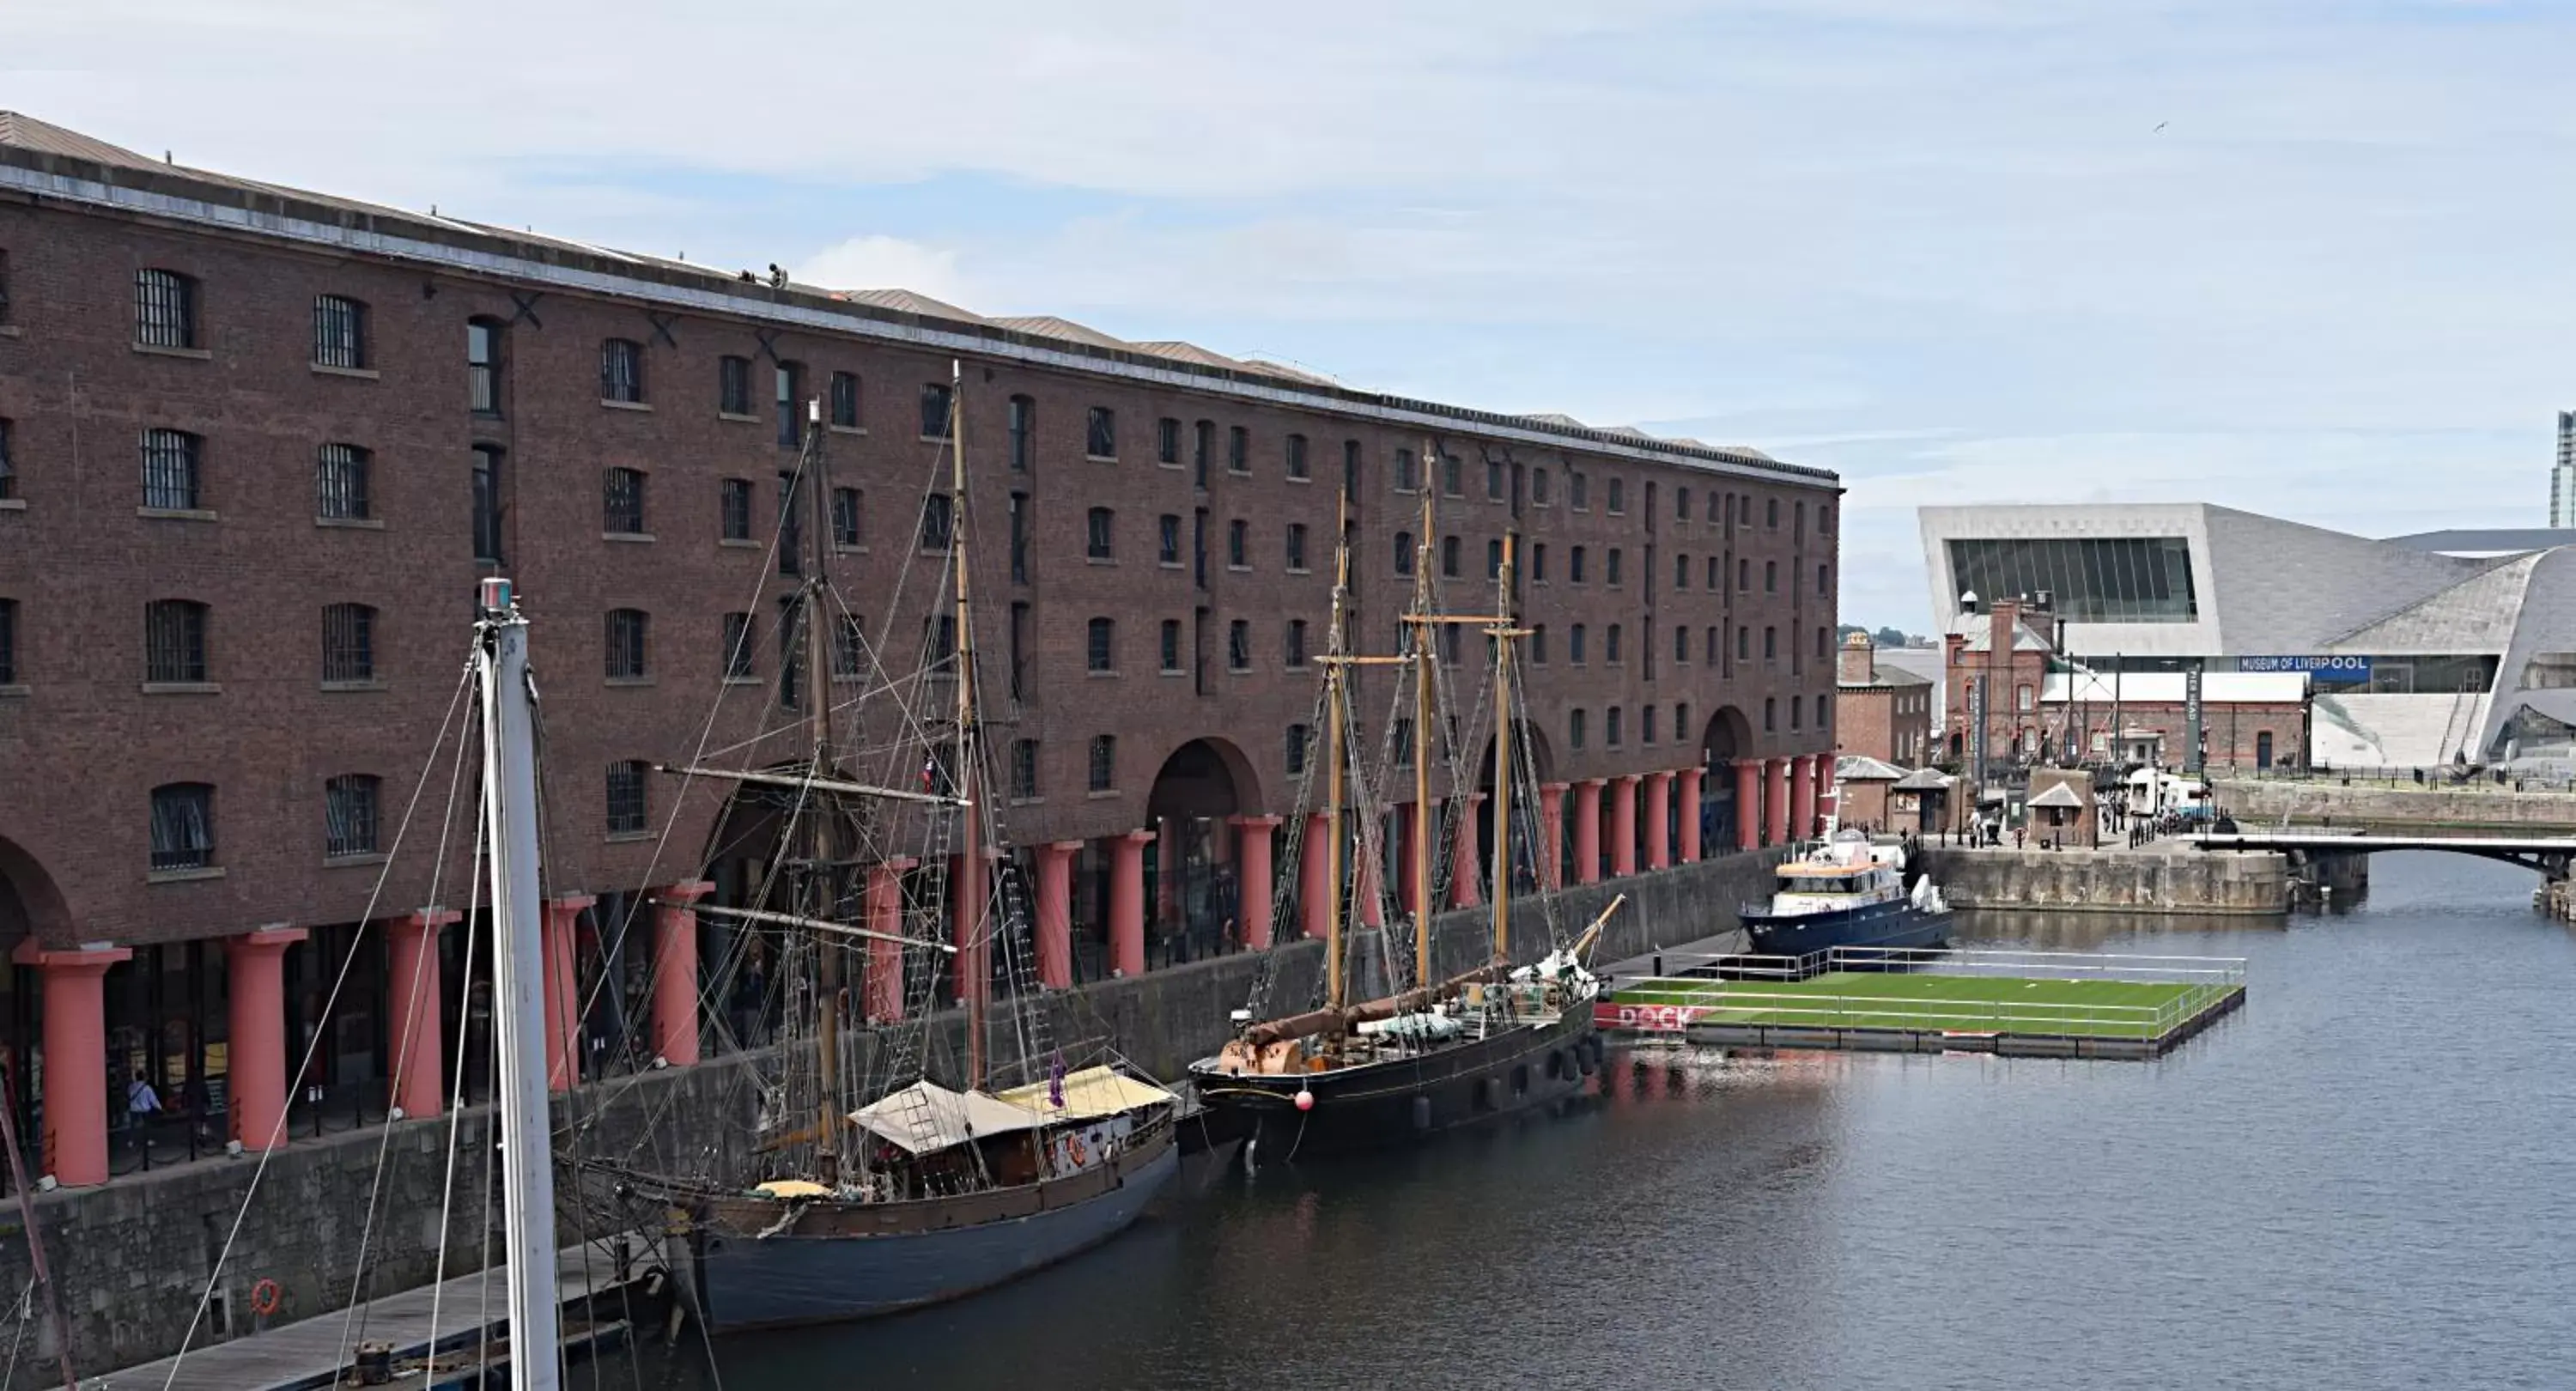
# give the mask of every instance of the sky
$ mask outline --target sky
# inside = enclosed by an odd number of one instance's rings
[[[1745,0],[1308,0],[1298,5],[993,0],[955,5],[743,0],[726,7],[644,0],[0,0],[0,105],[179,163],[734,268],[782,264],[812,284],[912,288],[990,315],[1057,313],[1126,339],[1179,339],[1307,367],[1358,388],[1745,445],[1840,472],[1846,487],[1843,618],[1928,632],[1934,625],[1914,509],[1927,503],[2204,500],[2367,534],[2543,523],[2576,287],[2576,106],[2561,99],[2576,4],[2457,0]]]

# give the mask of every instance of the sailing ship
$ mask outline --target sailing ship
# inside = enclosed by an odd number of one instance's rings
[[[1443,614],[1433,584],[1433,501],[1426,487],[1404,650],[1392,656],[1355,655],[1349,648],[1350,553],[1346,512],[1336,556],[1328,650],[1322,659],[1323,746],[1326,960],[1323,999],[1317,1007],[1282,1017],[1255,1020],[1260,1002],[1236,1015],[1240,1027],[1215,1055],[1191,1064],[1191,1082],[1213,1126],[1247,1138],[1246,1159],[1318,1157],[1387,1147],[1565,1101],[1579,1094],[1601,1059],[1592,1013],[1599,984],[1583,964],[1619,899],[1571,943],[1559,946],[1533,965],[1512,968],[1513,844],[1516,782],[1534,793],[1536,778],[1515,746],[1517,642],[1527,634],[1513,619],[1513,537],[1502,540],[1493,613],[1482,615]],[[1492,653],[1493,827],[1490,958],[1445,980],[1434,977],[1431,766],[1438,727],[1442,630],[1482,630]],[[1374,909],[1378,876],[1365,871],[1379,859],[1375,814],[1373,797],[1367,770],[1351,757],[1353,671],[1370,665],[1391,666],[1407,676],[1412,716],[1396,725],[1409,749],[1414,783],[1409,864],[1413,918],[1410,986],[1366,1002],[1349,1000],[1349,916]],[[1345,848],[1355,841],[1360,869],[1345,864]],[[1453,873],[1474,873],[1464,856]]]
[[[695,906],[774,950],[783,1047],[734,1055],[759,1090],[759,1123],[745,1154],[717,1157],[710,1172],[677,1175],[604,1160],[589,1167],[635,1210],[657,1218],[680,1293],[710,1333],[858,1318],[938,1303],[992,1287],[1096,1245],[1131,1225],[1179,1168],[1174,1095],[1111,1055],[1074,1068],[1048,1037],[1047,1013],[1025,965],[1030,942],[1026,889],[1001,847],[979,732],[960,374],[952,372],[947,517],[954,650],[930,652],[924,665],[954,682],[954,712],[945,722],[904,715],[911,743],[875,755],[921,767],[920,789],[862,782],[836,729],[824,673],[851,667],[849,650],[827,655],[822,639],[836,602],[818,523],[789,620],[800,627],[805,751],[791,766],[756,769],[665,768],[689,776],[727,777],[764,798],[776,852],[753,904]],[[951,943],[856,922],[862,876],[901,851],[932,865],[953,854]],[[929,1077],[930,981],[950,965],[965,1021],[962,1071],[951,1088]],[[996,947],[1010,958],[1017,1085],[997,1090],[988,1058]],[[821,522],[832,498],[818,404],[812,403],[797,477]],[[862,975],[869,998],[892,997],[904,1022],[860,1025],[846,981]],[[918,677],[878,683],[880,691],[936,689]],[[914,1001],[901,996],[907,977],[924,982]],[[800,544],[783,519],[782,544]]]
[[[1741,914],[1751,953],[1762,956],[1803,957],[1837,947],[1922,948],[1940,945],[1947,937],[1950,909],[1928,877],[1917,880],[1910,892],[1903,882],[1906,850],[1898,846],[1878,846],[1858,830],[1846,830],[1808,854],[1782,863],[1775,868],[1775,892],[1767,905],[1748,906]]]

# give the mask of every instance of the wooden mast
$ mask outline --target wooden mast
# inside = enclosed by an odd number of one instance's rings
[[[1414,766],[1413,849],[1409,871],[1414,887],[1415,987],[1431,985],[1431,928],[1434,912],[1432,839],[1436,825],[1431,809],[1431,724],[1436,715],[1434,692],[1437,659],[1433,613],[1434,510],[1431,468],[1436,459],[1433,442],[1426,439],[1411,633],[1414,647],[1415,692],[1411,755]]]
[[[1349,576],[1349,494],[1345,489],[1340,506],[1325,676],[1327,787],[1325,851],[1326,855],[1327,1005],[1337,1011],[1347,1003],[1343,974],[1342,913],[1343,814],[1345,758],[1344,701],[1345,662],[1338,660],[1345,652],[1345,606]]]
[[[984,858],[980,791],[975,782],[978,767],[975,657],[970,605],[967,512],[967,476],[963,442],[962,363],[952,358],[949,431],[952,460],[950,534],[954,590],[957,742],[953,780],[962,800],[962,866],[952,887],[953,909],[967,939],[958,944],[968,978],[966,994],[968,1036],[967,1089],[981,1089],[986,1081],[987,1008],[990,980],[983,915],[988,868]]]
[[[1495,847],[1491,871],[1493,955],[1498,962],[1510,960],[1509,915],[1512,858],[1512,708],[1510,674],[1511,643],[1516,639],[1512,593],[1515,537],[1507,530],[1502,541],[1502,560],[1497,589],[1497,621],[1491,629],[1494,652],[1494,795],[1492,817]]]
[[[822,598],[828,591],[826,531],[831,519],[819,399],[808,401],[802,468],[813,505],[799,539],[805,576],[796,612],[803,627],[803,699],[809,738],[808,775],[817,779],[837,770],[832,744]],[[840,1022],[845,1006],[840,940],[817,934],[812,941],[817,960],[818,1136],[826,1182],[836,1182],[842,1163],[843,1114],[840,1079]],[[824,818],[809,811],[802,821],[805,900],[800,906],[813,919],[827,917],[828,903],[819,892],[832,857]]]

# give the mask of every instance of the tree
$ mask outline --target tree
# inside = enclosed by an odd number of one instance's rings
[[[1876,646],[1883,647],[1901,647],[1909,645],[1911,640],[1908,635],[1892,627],[1886,627],[1878,630],[1873,639]]]

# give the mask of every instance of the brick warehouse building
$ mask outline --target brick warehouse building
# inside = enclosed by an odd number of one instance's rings
[[[1586,881],[1698,857],[1704,833],[1749,848],[1807,827],[1831,742],[1838,480],[1749,451],[1379,396],[1177,343],[1125,343],[1057,319],[990,319],[900,291],[827,292],[172,167],[27,118],[0,113],[0,942],[12,949],[0,1041],[40,1098],[48,1172],[77,1185],[122,1168],[123,1089],[136,1078],[256,1146],[288,1107],[397,1103],[415,1117],[441,1108],[440,1060],[481,1020],[454,917],[467,891],[393,840],[456,694],[476,578],[507,573],[523,595],[547,703],[548,965],[599,1000],[558,1080],[614,1054],[694,1061],[706,1026],[693,985],[720,929],[676,902],[651,909],[635,943],[616,931],[643,894],[727,901],[742,885],[697,873],[726,805],[722,788],[638,774],[706,748],[788,754],[777,604],[798,585],[771,553],[800,401],[825,401],[835,495],[828,565],[877,643],[940,644],[925,585],[895,583],[940,537],[924,497],[945,485],[944,385],[959,362],[990,739],[1014,796],[1001,815],[1038,888],[1039,960],[1052,985],[1170,960],[1212,865],[1236,888],[1242,946],[1269,942],[1269,876],[1295,826],[1296,762],[1323,641],[1339,495],[1349,492],[1362,643],[1392,647],[1421,486],[1436,490],[1441,578],[1454,607],[1487,593],[1483,558],[1519,538],[1530,726],[1559,850],[1538,872]],[[434,828],[442,771],[417,815]]]

